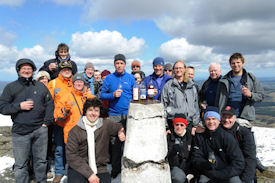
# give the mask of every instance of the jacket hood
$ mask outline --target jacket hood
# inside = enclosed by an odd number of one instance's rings
[[[25,58],[21,59],[19,59],[16,63],[16,71],[19,72],[20,68],[21,65],[26,64],[30,64],[33,69],[33,71],[34,73],[37,69],[33,61],[29,59]]]
[[[86,131],[86,130],[83,120],[83,116],[81,116],[81,117],[77,123],[77,127],[78,126],[82,129]],[[99,128],[103,125],[103,118],[99,118],[99,120],[97,124],[96,125],[97,130]]]

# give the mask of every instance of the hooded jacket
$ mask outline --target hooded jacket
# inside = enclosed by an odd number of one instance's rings
[[[182,90],[182,89],[178,81],[174,78],[174,79],[168,81],[164,86],[161,95],[161,101],[163,104],[165,108],[165,114],[168,120],[169,119],[173,119],[173,118],[176,113],[180,113],[184,114],[187,118],[188,123],[194,125],[192,126],[196,126],[198,125],[200,120],[200,116],[198,102],[198,97],[197,90],[193,81],[189,79],[185,90]]]
[[[73,87],[72,81],[72,77],[68,79],[69,78],[64,78],[59,72],[58,78],[55,79],[50,81],[47,87],[48,87],[49,90],[54,101],[54,104],[57,105],[57,103],[60,97],[59,98],[55,98],[55,96],[59,93],[70,93],[72,91]],[[55,118],[55,120],[56,124],[62,127],[64,127],[64,122],[58,121],[57,122]]]
[[[72,129],[69,133],[67,142],[66,147],[66,158],[67,162],[71,168],[77,171],[81,174],[88,179],[93,173],[92,169],[89,167],[88,160],[88,149],[87,134],[85,126],[83,121],[81,117],[76,126],[72,128]],[[108,172],[107,168],[107,164],[109,161],[108,154],[109,150],[109,142],[110,136],[114,136],[118,134],[119,131],[122,127],[121,123],[115,123],[107,119],[99,118],[99,122],[96,125],[97,128],[94,133],[95,143],[95,157],[97,169],[97,173],[104,173]]]
[[[196,134],[193,149],[191,161],[195,168],[202,174],[213,180],[219,181],[217,180],[227,180],[235,176],[239,176],[242,172],[244,168],[245,163],[244,162],[244,158],[237,142],[232,135],[225,131],[219,126],[213,133],[207,129],[204,133],[200,134]],[[208,156],[210,152],[214,153],[216,160],[215,164],[211,164],[208,160]]]
[[[54,113],[54,117],[56,121],[56,122],[63,123],[64,125],[63,129],[64,135],[64,142],[67,143],[68,134],[71,129],[76,125],[80,118],[83,112],[83,108],[85,101],[86,103],[87,98],[93,98],[95,97],[91,94],[86,93],[86,96],[83,92],[72,89],[73,90],[69,93],[61,92],[59,93],[55,96],[56,100],[55,108]],[[65,103],[67,102],[71,102],[73,103],[72,107],[69,112],[65,110]]]
[[[155,90],[156,88],[158,92],[156,96],[154,96],[154,100],[160,100],[162,89],[163,91],[163,88],[167,81],[168,81],[173,78],[168,75],[164,73],[162,77],[161,76],[162,80],[160,86],[158,86],[157,80],[158,76],[154,73],[146,77],[144,81],[146,88],[149,86],[151,79],[154,87]]]
[[[104,100],[108,100],[109,102],[109,115],[127,115],[128,113],[129,104],[132,99],[132,97],[133,91],[132,91],[135,81],[134,76],[126,72],[125,71],[122,75],[116,72],[107,76],[105,79],[101,89],[101,93],[100,98]],[[116,99],[113,95],[113,92],[115,92],[121,83],[122,87],[123,92],[122,92],[120,97]]]
[[[38,129],[43,124],[49,125],[53,121],[53,117],[54,105],[52,98],[48,90],[43,83],[31,79],[33,78],[28,78],[19,77],[16,81],[9,83],[4,89],[2,94],[0,98],[0,113],[6,115],[11,115],[12,121],[13,121],[12,132],[23,135],[30,133],[36,129]],[[32,99],[34,102],[34,107],[30,110],[22,110],[20,107],[20,103],[28,99]]]

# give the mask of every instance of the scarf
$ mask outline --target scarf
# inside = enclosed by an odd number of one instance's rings
[[[174,128],[174,131],[178,136],[183,137],[185,135],[186,131],[186,130],[185,128],[182,134],[178,134]]]
[[[97,173],[97,169],[95,155],[95,146],[94,131],[97,129],[95,125],[99,120],[98,118],[95,122],[91,122],[85,117],[87,116],[83,116],[83,120],[86,130],[87,134],[88,150],[88,159],[89,165],[92,170],[96,175]]]
[[[93,85],[94,81],[94,77],[93,76],[90,78],[88,78],[88,77],[84,72],[83,75],[85,79],[89,84],[90,85],[90,89],[93,95],[94,95],[94,83]]]

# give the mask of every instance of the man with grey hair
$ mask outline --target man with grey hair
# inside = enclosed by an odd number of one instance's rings
[[[205,110],[207,106],[214,106],[216,97],[217,89],[218,84],[221,77],[221,73],[220,64],[218,63],[211,63],[209,66],[209,78],[204,82],[200,91],[199,92],[199,100],[200,106],[202,110]]]

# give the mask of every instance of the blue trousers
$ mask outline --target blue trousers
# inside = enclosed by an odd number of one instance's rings
[[[16,183],[29,183],[29,177],[28,168],[29,158],[31,154],[33,158],[33,168],[36,182],[46,183],[47,158],[46,160],[47,154],[48,132],[48,127],[41,127],[28,134],[24,135],[20,135],[12,132],[12,138],[13,152],[15,160],[14,168],[14,172]]]
[[[66,162],[65,157],[65,148],[64,137],[63,128],[55,124],[53,132],[54,134],[54,139],[56,148],[55,149],[55,175],[64,175],[65,173],[65,166]]]

